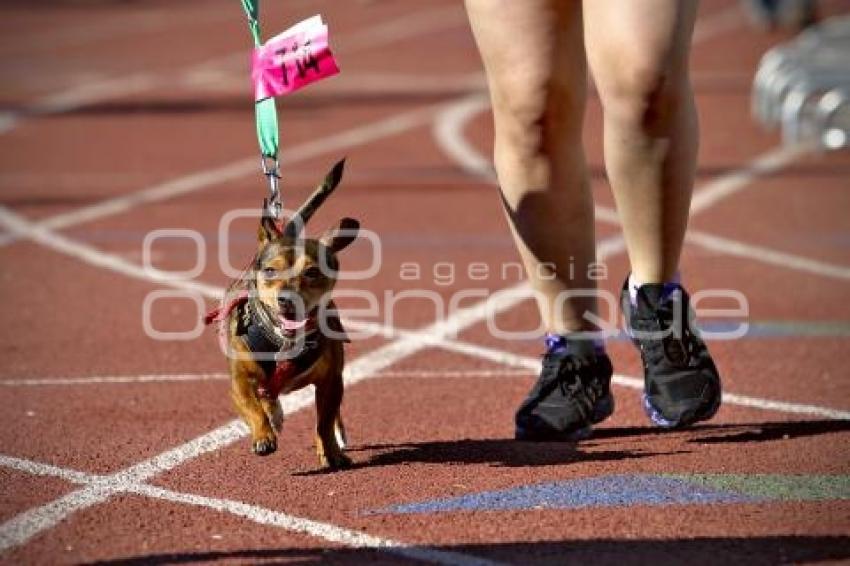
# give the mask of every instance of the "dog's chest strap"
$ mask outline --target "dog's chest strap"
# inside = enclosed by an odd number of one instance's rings
[[[257,356],[256,361],[262,369],[265,378],[258,386],[258,392],[262,398],[275,399],[292,379],[308,370],[316,363],[323,350],[323,343],[327,339],[320,331],[316,330],[308,334],[303,338],[304,344],[300,352],[289,358],[285,358],[280,355],[281,347],[269,339],[268,332],[264,330],[258,322],[247,316],[248,323],[240,334],[246,345]]]
[[[286,385],[286,384],[299,375],[310,369],[318,359],[322,349],[318,347],[307,347],[303,352],[293,359],[283,360],[277,362],[271,375],[265,372],[266,380],[259,384],[257,389],[260,396],[270,400],[276,399]]]

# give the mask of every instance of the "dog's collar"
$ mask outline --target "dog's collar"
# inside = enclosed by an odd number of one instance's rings
[[[269,307],[257,298],[256,294],[253,294],[245,304],[243,316],[246,328],[255,328],[254,333],[261,335],[264,344],[256,344],[266,349],[261,350],[252,349],[252,351],[273,351],[290,350],[297,345],[298,340],[311,339],[317,330],[316,317],[317,308],[309,314],[305,326],[301,329],[290,331],[283,329],[275,320],[274,316]]]

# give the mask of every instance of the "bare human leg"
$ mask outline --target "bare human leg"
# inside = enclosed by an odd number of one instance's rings
[[[582,34],[580,2],[573,0],[466,0],[466,7],[487,75],[493,109],[495,132],[495,164],[507,217],[533,289],[536,293],[543,322],[549,332],[561,334],[594,328],[583,314],[596,312],[596,302],[592,295],[596,283],[588,277],[588,266],[595,258],[593,207],[581,138],[586,91],[586,66]]]

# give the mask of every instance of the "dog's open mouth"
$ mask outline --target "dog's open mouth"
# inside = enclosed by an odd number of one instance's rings
[[[300,313],[299,310],[291,300],[282,300],[278,303],[280,308],[278,318],[280,324],[283,330],[288,331],[296,331],[305,327],[309,321],[309,317],[304,315],[303,308]]]
[[[307,317],[301,320],[291,319],[284,315],[282,315],[278,318],[282,328],[287,331],[293,331],[301,329],[305,327],[308,321]]]

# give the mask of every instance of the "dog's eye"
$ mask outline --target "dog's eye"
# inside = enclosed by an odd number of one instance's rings
[[[272,267],[267,267],[262,270],[263,277],[266,279],[273,280],[279,278],[279,271]]]
[[[303,271],[302,277],[307,280],[316,280],[320,279],[323,275],[321,269],[315,266],[313,266]]]

